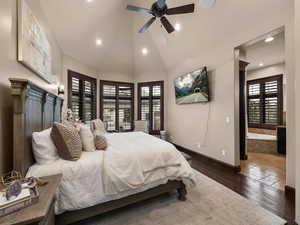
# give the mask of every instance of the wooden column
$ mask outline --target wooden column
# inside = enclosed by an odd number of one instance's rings
[[[240,106],[239,108],[240,112],[240,159],[243,160],[247,160],[248,158],[247,154],[246,153],[246,115],[246,92],[245,94],[246,88],[246,68],[249,64],[249,63],[244,61],[240,61],[239,64],[239,75],[240,85],[239,92],[240,100],[239,98]]]

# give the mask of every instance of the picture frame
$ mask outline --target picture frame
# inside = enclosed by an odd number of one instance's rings
[[[43,28],[25,0],[17,0],[17,26],[18,24],[17,33],[17,61],[19,62],[34,73],[47,82],[51,84],[55,82],[55,77],[52,73],[52,65],[51,46],[46,35]]]

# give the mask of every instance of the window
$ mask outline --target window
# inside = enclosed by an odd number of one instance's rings
[[[83,122],[87,123],[96,118],[96,89],[97,83],[96,79],[77,73],[73,71],[68,71],[68,107],[74,112],[75,118],[80,120]]]
[[[107,130],[112,132],[117,131],[121,132],[133,130],[134,112],[134,84],[132,83],[119,82],[105,81],[100,81],[100,117],[107,126]]]
[[[147,82],[138,84],[138,120],[145,120],[149,121],[149,130],[150,134],[159,134],[160,131],[164,129],[164,81],[158,81],[154,82]]]
[[[281,75],[260,79],[249,81],[247,82],[248,90],[248,119],[249,127],[256,128],[275,129],[277,125],[281,125],[283,120],[283,102],[282,79],[282,75]]]

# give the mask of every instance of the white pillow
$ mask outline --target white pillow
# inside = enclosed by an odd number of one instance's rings
[[[50,136],[52,128],[39,132],[34,132],[32,135],[32,142],[33,152],[35,159],[38,164],[49,164],[59,159],[59,156],[58,156],[56,147],[53,142],[51,136]]]
[[[94,141],[94,136],[89,126],[85,125],[80,127],[80,135],[84,151],[91,152],[96,151],[96,149]]]

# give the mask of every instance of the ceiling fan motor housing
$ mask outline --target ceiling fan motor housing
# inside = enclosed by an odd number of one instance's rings
[[[167,13],[167,9],[168,9],[167,5],[163,6],[165,7],[161,9],[158,5],[158,3],[156,2],[152,5],[151,9],[153,13],[152,15],[156,17],[160,18],[166,14]]]

